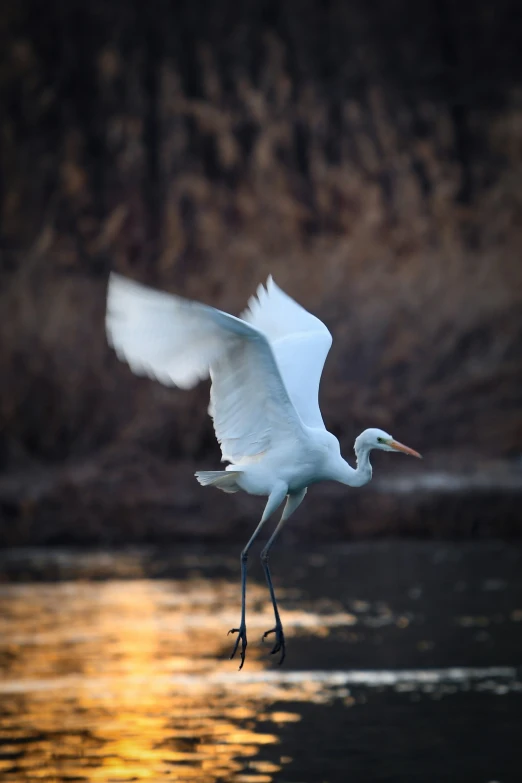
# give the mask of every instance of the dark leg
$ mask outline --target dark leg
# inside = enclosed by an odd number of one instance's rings
[[[261,560],[269,590],[274,611],[275,621],[275,627],[264,633],[263,638],[264,639],[273,632],[275,635],[275,644],[270,654],[275,654],[281,651],[280,664],[284,661],[286,653],[285,639],[274,590],[268,561],[269,559],[269,551],[272,545],[284,524],[289,517],[298,507],[306,495],[306,488],[299,493],[289,495],[281,518],[275,530],[261,554]]]
[[[234,657],[241,641],[241,662],[239,667],[240,671],[244,664],[247,645],[246,626],[246,584],[247,572],[248,552],[251,546],[254,542],[264,524],[281,503],[285,497],[287,492],[287,486],[282,484],[273,491],[269,497],[264,511],[261,520],[247,544],[241,553],[241,594],[242,598],[240,627],[231,629],[228,633],[238,633],[230,659]]]

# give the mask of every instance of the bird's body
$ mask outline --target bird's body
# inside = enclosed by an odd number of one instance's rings
[[[368,482],[373,474],[368,456],[373,448],[419,455],[381,430],[367,429],[356,440],[357,467],[353,468],[341,457],[339,440],[325,428],[318,404],[319,383],[324,363],[333,339],[324,324],[289,297],[269,278],[265,287],[261,286],[240,318],[201,304],[145,287],[113,273],[109,282],[106,327],[109,342],[136,374],[152,377],[167,385],[190,388],[209,375],[212,381],[209,410],[222,453],[222,460],[230,464],[222,471],[197,471],[196,476],[203,486],[211,485],[228,492],[242,491],[269,497],[262,519],[242,554],[242,618],[233,654],[242,642],[241,661],[243,665],[246,646],[245,601],[247,552],[266,520],[286,498],[282,519],[261,555],[274,608],[276,625],[269,633],[276,633],[274,652],[281,650],[284,659],[285,642],[268,566],[268,551],[282,524],[303,500],[309,485],[331,479],[357,488]]]
[[[354,486],[361,486],[371,479],[372,471],[370,463],[365,460],[363,466],[359,465],[359,472],[351,468],[341,456],[339,440],[324,428],[314,428],[304,425],[303,430],[292,442],[279,444],[270,451],[260,455],[258,459],[227,466],[226,470],[237,474],[236,484],[239,489],[253,495],[269,495],[278,482],[282,481],[287,485],[289,494],[301,491],[316,483],[329,480],[338,481]]]

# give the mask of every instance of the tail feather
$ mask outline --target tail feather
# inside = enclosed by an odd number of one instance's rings
[[[234,493],[240,490],[240,488],[237,484],[237,478],[241,475],[241,471],[226,471],[197,471],[195,475],[197,479],[202,486],[214,486],[228,493]]]

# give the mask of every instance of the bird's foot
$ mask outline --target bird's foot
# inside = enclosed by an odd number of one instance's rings
[[[264,633],[262,639],[265,640],[267,636],[273,633],[275,634],[275,643],[273,648],[270,654],[276,654],[281,651],[281,656],[278,664],[282,664],[285,658],[286,654],[286,650],[285,639],[282,625],[279,621],[275,626],[275,627],[271,629]]]
[[[235,641],[235,644],[232,652],[230,656],[230,659],[234,658],[239,646],[240,641],[241,643],[241,650],[240,652],[241,662],[239,666],[239,670],[241,670],[244,664],[246,652],[247,645],[246,626],[241,624],[240,628],[234,628],[229,631],[228,635],[232,633],[237,633],[238,635]]]

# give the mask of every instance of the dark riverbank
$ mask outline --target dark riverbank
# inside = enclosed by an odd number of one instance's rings
[[[56,467],[38,468],[5,475],[0,478],[0,541],[3,546],[67,545],[98,545],[188,542],[243,542],[262,511],[262,500],[241,494],[232,496],[213,490],[203,490],[192,476],[197,464],[188,461],[171,463],[143,455],[112,453],[103,458]],[[386,456],[376,459],[375,477],[368,487],[356,490],[332,484],[322,484],[312,487],[298,514],[286,527],[283,535],[286,542],[327,541],[387,537],[438,538],[519,538],[522,534],[522,467],[518,461],[494,461],[484,464],[433,457],[418,463],[396,458],[395,470],[386,469]]]

